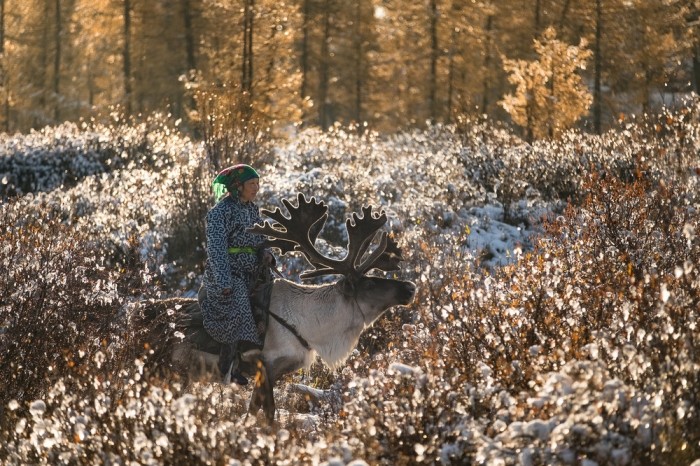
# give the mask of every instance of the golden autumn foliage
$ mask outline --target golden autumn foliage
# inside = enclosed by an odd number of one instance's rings
[[[529,140],[558,136],[564,131],[570,128],[587,113],[592,101],[592,97],[578,70],[585,70],[587,62],[592,54],[584,40],[577,46],[569,45],[557,40],[556,31],[550,27],[543,34],[542,38],[534,40],[534,48],[538,58],[534,61],[504,59],[504,68],[509,73],[508,80],[516,87],[515,93],[506,95],[500,103],[517,125],[525,128]]]
[[[0,17],[0,130],[24,132],[64,121],[107,119],[115,113],[138,119],[156,112],[169,113],[193,134],[197,134],[197,107],[192,94],[204,89],[220,88],[237,89],[277,131],[291,133],[300,125],[318,126],[325,130],[338,123],[389,132],[434,123],[452,123],[458,115],[483,116],[502,121],[511,119],[533,137],[550,137],[579,122],[600,131],[601,122],[606,129],[622,115],[636,114],[676,101],[675,97],[698,89],[697,6],[676,0],[660,2],[609,0],[524,2],[515,0],[435,0],[419,3],[400,0],[341,2],[337,0],[246,1],[222,0],[1,0]],[[570,48],[557,49],[556,44],[577,44],[587,41],[591,66],[578,70],[588,54],[580,44],[571,69],[564,59]],[[531,44],[535,41],[549,50],[534,57]],[[525,89],[531,94],[529,111],[523,110]],[[507,114],[497,102],[505,102]],[[589,88],[593,105],[584,90]]]

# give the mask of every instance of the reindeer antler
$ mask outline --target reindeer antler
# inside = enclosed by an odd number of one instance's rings
[[[304,279],[325,275],[339,274],[344,275],[362,275],[375,268],[386,271],[396,270],[402,258],[397,243],[384,232],[381,233],[379,246],[359,264],[356,263],[365,255],[376,233],[388,221],[384,211],[374,212],[372,206],[363,207],[359,216],[356,212],[345,222],[348,233],[347,255],[341,260],[333,259],[323,255],[313,246],[328,216],[328,208],[323,201],[318,201],[313,197],[308,201],[301,192],[297,197],[297,205],[293,206],[286,198],[282,200],[290,215],[286,217],[278,207],[273,211],[265,210],[261,212],[277,222],[274,226],[266,220],[263,225],[255,225],[250,231],[269,236],[268,245],[280,249],[283,254],[294,250],[302,252],[314,269],[303,272],[300,277]]]
[[[303,194],[299,193],[297,199],[297,207],[294,207],[286,198],[282,200],[291,217],[286,217],[278,207],[273,211],[263,209],[262,213],[278,222],[273,226],[266,220],[262,226],[256,225],[250,229],[251,232],[260,233],[269,236],[268,243],[269,247],[279,248],[283,254],[296,250],[300,247],[312,247],[326,220],[328,208],[322,201],[317,202],[313,196],[308,202]]]

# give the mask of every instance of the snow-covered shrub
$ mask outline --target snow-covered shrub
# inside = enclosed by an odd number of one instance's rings
[[[664,110],[660,115],[647,115],[639,121],[627,122],[619,131],[610,131],[600,137],[571,130],[554,140],[540,140],[528,145],[506,130],[495,128],[484,123],[462,118],[444,134],[449,138],[454,131],[454,138],[461,147],[458,157],[464,168],[464,174],[487,193],[492,193],[504,206],[504,215],[509,215],[513,205],[525,197],[580,202],[586,195],[582,182],[589,176],[611,176],[630,182],[642,175],[655,180],[682,179],[684,183],[700,167],[696,156],[700,148],[700,98],[696,97],[679,111]]]
[[[214,177],[213,170],[206,159],[192,155],[189,164],[179,166],[174,172],[172,183],[169,183],[167,194],[163,193],[170,201],[170,205],[166,207],[168,212],[167,219],[162,225],[154,225],[154,228],[163,227],[167,233],[165,241],[167,249],[167,257],[170,261],[174,261],[188,274],[200,275],[203,271],[204,262],[206,258],[205,247],[206,214],[213,204],[214,200],[211,188],[211,181]]]
[[[1,237],[0,262],[4,271],[0,276],[0,366],[6,369],[6,375],[0,379],[0,403],[5,404],[12,399],[26,401],[45,394],[48,386],[68,374],[88,370],[95,353],[117,344],[124,335],[125,329],[120,310],[128,299],[143,292],[144,271],[135,248],[121,250],[120,261],[110,264],[104,258],[112,253],[111,246],[91,236],[88,232],[75,229],[55,218],[50,207],[39,200],[29,210],[25,199],[4,203],[0,211]],[[111,364],[105,364],[105,371]]]
[[[461,384],[449,367],[433,367],[426,374],[421,368],[403,365],[394,365],[385,371],[372,371],[367,377],[351,382],[345,395],[346,402],[344,406],[339,426],[344,440],[351,446],[355,455],[363,458],[371,464],[464,464],[475,450],[475,440],[479,433],[473,416],[475,408],[470,401],[469,388],[454,390]]]
[[[164,386],[154,381],[139,359],[134,359],[129,366],[116,370],[107,378],[97,371],[69,376],[57,382],[39,398],[23,401],[10,401],[2,420],[14,427],[0,431],[0,454],[6,464],[212,464],[240,464],[243,459],[252,464],[293,464],[319,454],[307,434],[292,424],[278,431],[259,428],[252,417],[247,420],[240,415],[246,398],[238,391],[213,385],[191,386],[188,391],[179,383]],[[94,355],[96,361],[105,360],[105,355],[99,352]]]
[[[334,372],[316,365],[308,372],[288,376],[277,389],[278,426],[270,430],[243,413],[251,390],[205,383],[184,383],[168,371],[159,371],[168,355],[162,344],[182,337],[182,329],[168,319],[179,301],[155,299],[162,320],[146,318],[151,301],[133,302],[133,297],[158,298],[156,291],[144,292],[145,280],[157,281],[163,294],[174,295],[197,286],[200,264],[186,256],[202,244],[198,225],[206,207],[210,180],[202,146],[187,146],[179,136],[162,140],[165,148],[184,155],[166,169],[127,167],[82,177],[71,187],[17,198],[3,206],[0,258],[11,273],[0,276],[5,295],[0,296],[2,350],[12,347],[14,377],[0,409],[0,457],[15,463],[150,463],[401,464],[688,464],[699,457],[697,321],[699,280],[697,109],[630,123],[601,137],[570,132],[557,141],[527,145],[507,131],[482,122],[471,127],[437,126],[389,137],[337,128],[326,134],[310,129],[275,147],[275,157],[257,167],[263,175],[260,206],[271,209],[300,191],[327,201],[331,214],[319,247],[329,254],[343,255],[345,217],[365,203],[383,207],[406,259],[398,276],[416,281],[419,290],[412,305],[391,310],[365,333],[344,368]],[[305,264],[298,258],[280,260],[282,272],[294,279]],[[41,317],[36,309],[50,310],[38,344],[27,337]],[[99,302],[106,283],[117,284],[112,303]],[[16,361],[25,354],[39,362],[23,373]],[[191,275],[187,282],[168,280],[181,265]],[[50,364],[50,381],[36,375]],[[10,327],[22,321],[21,333]],[[43,354],[60,354],[48,362]]]
[[[641,181],[629,185],[613,179],[606,181],[594,178],[590,196],[581,208],[570,208],[539,241],[534,251],[525,255],[517,264],[505,267],[492,277],[477,281],[468,273],[462,280],[462,290],[451,279],[447,287],[435,275],[430,281],[436,289],[432,295],[442,311],[431,313],[432,339],[442,347],[448,365],[476,378],[510,387],[513,392],[529,388],[538,373],[556,370],[569,361],[590,359],[604,363],[611,375],[634,387],[634,395],[654,405],[655,451],[648,445],[634,444],[632,450],[640,449],[638,459],[649,455],[659,461],[665,451],[679,451],[675,440],[682,431],[686,442],[680,449],[693,448],[697,454],[698,428],[697,368],[700,364],[693,342],[700,336],[697,323],[700,300],[700,278],[697,266],[700,261],[700,243],[695,235],[700,223],[695,206],[689,206],[683,188],[674,189]]]
[[[51,191],[60,187],[72,187],[86,177],[122,169],[142,168],[158,172],[166,170],[178,161],[187,160],[189,154],[199,149],[188,139],[173,129],[164,116],[156,115],[138,124],[118,123],[107,125],[88,123],[77,124],[67,122],[55,127],[47,127],[39,131],[0,138],[0,199],[41,191]]]

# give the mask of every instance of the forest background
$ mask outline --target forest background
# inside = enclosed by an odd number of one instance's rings
[[[230,111],[254,114],[262,129],[288,130],[295,125],[317,125],[324,129],[336,124],[355,124],[385,133],[434,122],[450,123],[460,114],[516,123],[527,139],[554,136],[574,124],[597,134],[631,115],[644,113],[662,105],[671,106],[679,95],[700,89],[700,3],[695,0],[426,0],[419,2],[400,0],[238,0],[0,0],[0,131],[21,132],[62,122],[105,118],[114,113],[137,117],[166,109],[185,129],[195,131],[201,118],[217,113],[210,107],[224,104]]]

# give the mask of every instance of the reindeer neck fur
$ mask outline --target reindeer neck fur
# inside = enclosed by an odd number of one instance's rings
[[[356,346],[362,332],[376,317],[372,316],[369,322],[364,321],[366,317],[356,299],[343,293],[342,281],[321,285],[307,285],[299,284],[283,279],[275,280],[271,302],[271,311],[295,327],[298,332],[329,367],[336,368],[346,360]]]

